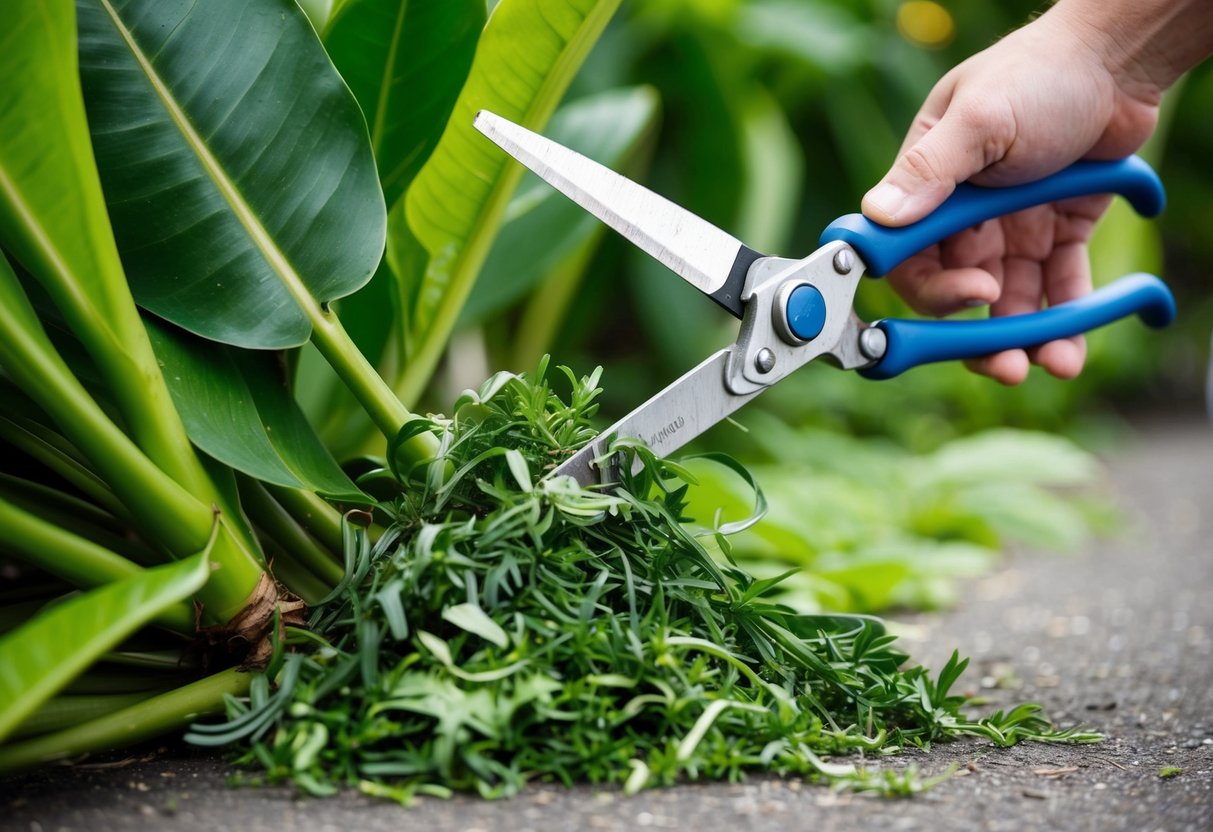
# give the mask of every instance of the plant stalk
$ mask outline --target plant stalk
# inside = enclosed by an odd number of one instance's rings
[[[213,505],[207,506],[156,465],[106,414],[86,391],[52,345],[17,280],[5,262],[0,262],[0,364],[25,392],[54,420],[62,432],[85,456],[126,507],[135,509],[142,531],[180,558],[202,550],[210,540],[218,496],[208,477],[206,489],[216,496]],[[221,521],[221,531],[212,548],[212,561],[220,566],[200,593],[209,617],[234,616],[255,589],[263,570],[256,559]]]
[[[307,308],[313,327],[312,342],[357,399],[388,442],[392,442],[406,422],[414,416],[357,348],[333,311]],[[438,453],[439,445],[438,439],[428,432],[423,432],[401,444],[399,451],[406,463],[414,463],[435,457]]]
[[[110,551],[70,532],[46,522],[0,498],[0,548],[80,588],[89,588],[117,581],[142,571],[141,567]],[[193,608],[185,602],[174,605],[162,613],[154,620],[178,633],[189,635],[195,631],[195,618]]]
[[[59,732],[0,747],[0,774],[6,773],[48,762],[127,746],[188,725],[201,716],[223,712],[225,695],[237,696],[246,693],[252,678],[250,674],[234,669],[229,669],[166,693],[154,696],[128,708]]]

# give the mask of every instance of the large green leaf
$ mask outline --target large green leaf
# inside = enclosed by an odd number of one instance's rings
[[[389,206],[396,202],[436,145],[467,74],[486,15],[484,0],[352,0],[342,5],[324,32],[324,43],[330,57],[355,96],[366,117],[384,195]]]
[[[385,232],[385,210],[362,115],[301,10],[290,0],[211,0],[202,4],[175,0],[78,0],[81,78],[98,165],[115,233],[135,298],[140,305],[192,332],[238,346],[265,348],[295,347],[307,340],[326,303],[349,294],[368,281],[380,260]]]
[[[192,442],[212,457],[257,479],[278,485],[308,489],[334,499],[364,503],[366,499],[338,465],[311,428],[288,388],[277,354],[269,352],[242,353],[231,347],[206,342],[177,329],[150,319],[146,323],[157,355],[162,363],[169,388]]]
[[[195,593],[204,585],[210,572],[209,560],[204,552],[182,561],[148,570],[52,606],[24,625],[0,638],[0,702],[5,703],[0,713],[0,740],[30,713],[59,690],[103,653],[112,648],[163,610]]]
[[[44,288],[98,370],[133,439],[160,467],[210,504],[213,498],[173,409],[128,287],[109,223],[88,132],[77,67],[75,8],[70,0],[18,0],[5,6],[5,23],[0,36],[0,112],[0,242]]]
[[[7,80],[0,85],[0,242],[29,270],[46,283],[67,281],[70,275],[89,275],[91,279],[77,288],[107,316],[121,315],[121,309],[110,304],[110,290],[124,284],[123,271],[106,216],[104,202],[94,163],[76,70],[75,17],[71,0],[19,0],[6,8],[5,25],[0,28],[0,76]]]
[[[461,326],[473,324],[499,312],[523,296],[605,226],[594,217],[558,192],[536,175],[528,172],[510,201],[505,218],[473,289],[458,318]],[[582,99],[559,108],[544,133],[550,138],[616,170],[628,163],[644,139],[652,132],[659,110],[659,98],[650,86],[612,90]]]
[[[402,203],[393,209],[392,264],[407,288],[404,308],[412,310],[412,327],[408,334],[408,360],[398,390],[406,402],[415,399],[428,380],[476,278],[522,169],[472,127],[476,111],[486,108],[531,129],[542,130],[579,66],[618,6],[621,0],[501,0],[491,15],[478,44],[471,71],[436,149],[411,185]]]

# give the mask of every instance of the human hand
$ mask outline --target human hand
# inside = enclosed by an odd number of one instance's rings
[[[1156,125],[1161,90],[1110,61],[1106,41],[1062,5],[954,68],[934,87],[912,125],[894,167],[864,198],[863,211],[872,221],[895,226],[910,224],[933,212],[951,193],[957,183],[968,180],[985,186],[1005,186],[1040,179],[1082,158],[1117,159],[1136,151]],[[959,233],[909,259],[887,276],[894,287],[917,312],[941,317],[967,307],[989,305],[992,316],[1022,314],[1082,296],[1092,290],[1087,241],[1111,197],[1094,195],[1038,206]],[[1031,350],[1011,350],[967,362],[970,369],[1011,385],[1025,380],[1031,361],[1061,379],[1078,375],[1085,360],[1085,342],[1080,337],[1047,343]]]

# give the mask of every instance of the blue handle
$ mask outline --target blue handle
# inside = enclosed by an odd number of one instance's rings
[[[914,254],[957,232],[985,221],[1037,205],[1080,196],[1105,193],[1116,193],[1126,197],[1140,215],[1151,217],[1161,212],[1165,203],[1164,189],[1157,175],[1140,157],[1131,156],[1121,160],[1109,162],[1078,162],[1046,178],[1022,185],[998,188],[981,187],[966,183],[958,185],[952,195],[930,215],[909,226],[894,228],[878,225],[860,214],[850,214],[836,219],[821,233],[820,244],[842,240],[851,245],[864,261],[870,276],[882,276]]]
[[[873,324],[885,332],[887,343],[885,354],[877,364],[859,372],[870,380],[890,378],[918,365],[948,360],[978,357],[1013,348],[1028,348],[1082,333],[1135,313],[1149,326],[1157,328],[1168,325],[1176,315],[1175,301],[1168,287],[1156,276],[1140,273],[1127,276],[1082,298],[1029,314],[971,321],[932,321],[888,319]]]

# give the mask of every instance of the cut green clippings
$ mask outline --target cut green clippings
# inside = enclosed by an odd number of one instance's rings
[[[806,616],[764,598],[779,581],[756,581],[729,559],[729,541],[721,530],[697,537],[683,521],[693,477],[683,468],[631,446],[644,465],[613,492],[583,490],[566,478],[543,477],[569,450],[593,435],[587,423],[596,406],[597,375],[572,381],[571,406],[552,394],[542,365],[532,379],[501,374],[459,400],[451,419],[433,422],[454,473],[441,487],[411,492],[381,505],[378,537],[346,524],[346,577],[312,614],[310,633],[297,632],[298,651],[286,654],[254,684],[248,703],[232,701],[227,725],[197,727],[191,739],[204,744],[242,743],[244,763],[265,767],[270,780],[289,780],[308,793],[324,794],[344,785],[403,800],[414,794],[469,790],[489,797],[514,794],[529,780],[613,782],[630,791],[690,778],[732,779],[757,768],[890,793],[913,791],[922,785],[913,774],[881,772],[850,764],[851,752],[883,752],[973,734],[1006,746],[1022,740],[1084,742],[1098,735],[1053,729],[1034,704],[975,720],[962,714],[965,698],[950,691],[968,662],[955,655],[935,680],[921,667],[911,667],[878,620],[857,616]]]

